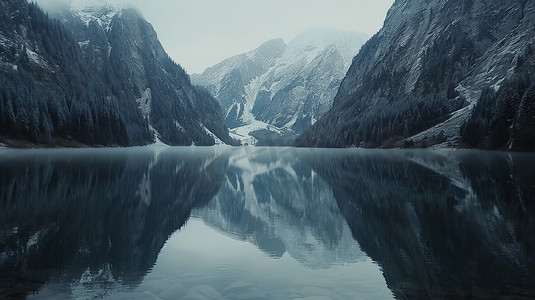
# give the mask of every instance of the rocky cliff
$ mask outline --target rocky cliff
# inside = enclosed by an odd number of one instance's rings
[[[533,136],[526,132],[533,132],[533,122],[525,113],[533,117],[533,93],[528,93],[528,89],[533,90],[535,59],[533,53],[535,10],[533,2],[521,0],[515,1],[486,1],[476,0],[466,1],[444,0],[431,2],[411,0],[407,1],[396,1],[388,14],[383,27],[359,52],[341,85],[331,110],[319,121],[300,137],[298,144],[302,145],[331,147],[350,146],[376,147],[381,146],[426,146],[443,142],[443,146],[457,147],[469,142],[472,146],[495,149],[500,148],[518,149],[533,146]],[[472,118],[481,120],[474,129],[466,130]],[[481,100],[483,91],[492,91],[488,101]],[[469,140],[466,133],[476,133],[480,138]],[[479,102],[484,102],[489,111],[482,112]],[[513,90],[517,95],[509,96]]]

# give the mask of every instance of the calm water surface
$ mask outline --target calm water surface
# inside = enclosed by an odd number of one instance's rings
[[[535,154],[493,153],[469,151],[331,150],[276,148],[218,148],[158,148],[0,151],[0,299],[343,299],[533,299],[535,295]]]

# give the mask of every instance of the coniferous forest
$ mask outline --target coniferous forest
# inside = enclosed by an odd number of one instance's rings
[[[212,96],[202,88],[192,86],[185,71],[163,51],[151,26],[134,11],[124,14],[122,19],[114,18],[117,29],[105,31],[95,23],[88,24],[83,33],[76,32],[74,25],[69,27],[52,18],[34,3],[28,3],[24,0],[11,0],[0,2],[0,129],[0,135],[6,139],[40,144],[125,146],[150,144],[158,139],[169,145],[212,145],[216,137],[230,144],[234,143],[225,127],[220,106]],[[143,74],[135,74],[127,59],[129,54],[128,49],[111,50],[112,44],[106,46],[111,49],[101,49],[98,45],[113,39],[118,43],[123,42],[117,36],[124,35],[134,39],[139,27],[145,35],[154,36],[146,42],[159,51],[153,53],[141,48],[143,58],[137,61],[143,70]],[[78,35],[92,33],[88,43],[93,51],[85,51],[77,39]],[[142,105],[150,107],[146,113],[142,113]],[[138,75],[137,82],[127,75]]]
[[[535,7],[532,1],[473,0],[469,1],[430,1],[396,1],[387,15],[383,28],[361,48],[340,87],[331,109],[297,139],[297,146],[336,147],[358,146],[369,147],[429,147],[435,145],[448,148],[476,148],[492,150],[508,150],[531,151],[535,150],[534,102],[533,93],[535,57],[533,49],[535,21]]]
[[[535,149],[534,54],[532,39],[534,20],[532,3],[493,1],[483,12],[478,1],[445,5],[437,14],[422,15],[422,11],[432,10],[433,5],[415,2],[404,8],[396,1],[387,17],[384,27],[361,48],[339,88],[331,109],[295,140],[294,145],[318,147],[427,147],[438,144],[455,148],[505,149],[527,151]],[[22,142],[27,144],[80,146],[85,145],[120,146],[143,145],[160,142],[170,145],[212,145],[216,143],[239,144],[230,137],[221,106],[208,90],[193,85],[187,72],[165,52],[152,26],[134,8],[122,9],[120,14],[110,14],[111,8],[104,6],[93,12],[97,18],[89,21],[69,9],[50,16],[35,4],[22,0],[10,0],[0,2],[0,140],[5,143]],[[469,17],[452,23],[456,10],[468,16],[481,14],[481,22],[474,27]],[[399,17],[403,12],[422,19],[420,23]],[[223,81],[219,84],[223,90],[229,88]],[[434,35],[432,39],[424,40],[426,35]],[[114,15],[105,21],[107,15]]]
[[[535,0],[373,0],[307,0],[277,1],[117,0],[0,0],[0,299],[329,299],[535,299]],[[268,40],[251,52],[244,48]]]

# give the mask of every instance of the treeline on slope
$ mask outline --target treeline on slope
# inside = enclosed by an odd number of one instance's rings
[[[492,88],[488,88],[484,90],[478,102],[473,109],[471,117],[468,119],[461,129],[461,134],[464,142],[473,147],[492,150],[501,149],[512,149],[524,151],[532,151],[535,147],[535,81],[531,79],[528,74],[518,74],[511,79],[504,81],[497,92]]]
[[[421,62],[422,72],[414,84],[414,90],[409,93],[405,92],[406,87],[398,78],[409,78],[410,70],[406,68],[393,69],[388,67],[400,63],[395,57],[383,61],[369,70],[367,76],[358,75],[367,67],[369,57],[373,57],[381,46],[379,34],[372,37],[362,48],[356,57],[338,92],[332,109],[295,141],[298,146],[340,147],[346,146],[379,147],[391,147],[398,141],[423,131],[449,118],[451,113],[468,104],[455,89],[477,55],[474,45],[458,27],[451,26],[451,34],[437,39],[433,43],[425,52]],[[359,88],[351,92],[351,84],[355,84],[356,77],[360,77]],[[458,69],[451,69],[451,65],[457,65]]]
[[[148,127],[151,122],[162,141],[171,145],[213,145],[214,139],[198,124],[203,123],[226,143],[234,142],[228,135],[218,103],[210,94],[201,88],[192,86],[185,71],[168,56],[161,60],[162,65],[145,65],[152,95],[152,109],[148,118],[142,115],[136,100],[142,97],[137,86],[132,86],[132,80],[127,78],[130,72],[123,54],[111,59],[105,54],[100,53],[98,47],[84,54],[73,33],[59,21],[51,18],[35,4],[22,0],[0,2],[0,138],[44,144],[76,145],[80,143],[88,145],[123,146],[144,145],[154,142],[155,132]],[[99,39],[95,43],[104,41]]]
[[[66,27],[72,29],[79,42],[90,41],[84,53],[85,56],[95,55],[97,59],[87,61],[94,64],[96,69],[100,72],[110,69],[121,90],[130,93],[125,101],[136,99],[145,101],[143,111],[146,120],[156,131],[161,141],[170,145],[213,145],[215,141],[211,132],[227,144],[234,144],[224,123],[224,117],[220,106],[210,93],[202,88],[192,86],[190,79],[183,68],[172,60],[161,45],[153,28],[135,9],[123,9],[120,14],[114,16],[107,30],[95,21],[91,21],[88,26],[82,23],[80,30],[76,28],[76,23],[67,22]],[[92,52],[91,47],[97,50]]]
[[[407,98],[397,101],[398,105],[393,105],[391,102],[377,103],[374,109],[358,118],[345,121],[341,119],[330,130],[334,136],[327,140],[322,140],[320,132],[316,132],[318,127],[314,126],[310,128],[306,135],[299,136],[295,142],[299,145],[316,145],[320,147],[337,147],[341,145],[350,145],[370,148],[379,147],[392,147],[394,143],[431,127],[445,120],[452,111],[462,108],[466,101],[458,99],[448,99],[437,94],[418,98]],[[325,122],[323,118],[320,122]],[[413,145],[404,145],[408,147]],[[405,105],[398,104],[405,103]]]
[[[108,97],[108,86],[113,91],[113,77],[98,78],[84,62],[78,46],[71,35],[59,21],[50,19],[36,4],[12,1],[2,3],[3,13],[0,14],[0,26],[11,41],[0,46],[0,54],[5,62],[0,77],[0,135],[12,138],[48,144],[53,144],[57,138],[71,139],[85,144],[117,145],[123,146],[144,144],[153,139],[134,102]],[[39,49],[39,55],[28,48]],[[16,17],[12,18],[12,11],[15,11]]]

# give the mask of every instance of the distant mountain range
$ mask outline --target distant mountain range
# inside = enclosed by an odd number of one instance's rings
[[[226,113],[226,123],[235,137],[244,141],[261,142],[266,143],[266,135],[261,132],[271,132],[275,138],[300,133],[311,125],[329,109],[342,79],[350,65],[352,59],[368,37],[360,33],[329,29],[316,29],[299,35],[287,44],[281,39],[268,41],[253,51],[235,56],[207,69],[200,75],[192,75],[192,81],[207,88],[217,99]]]
[[[350,146],[373,147],[428,147],[437,144],[444,147],[475,147],[489,149],[535,150],[535,3],[531,1],[474,0],[468,1],[444,0],[435,1],[397,0],[389,11],[383,28],[363,46],[345,77],[335,98],[332,109],[300,137],[297,144],[304,146],[323,147],[343,147]]]
[[[7,0],[0,4],[0,142],[13,145],[124,146],[164,143],[170,145],[205,145],[222,144],[293,145],[313,147],[429,147],[472,148],[534,151],[535,146],[535,4],[530,1],[478,0],[396,1],[388,13],[383,28],[369,40],[364,34],[325,29],[308,31],[286,44],[280,39],[266,42],[254,51],[232,57],[190,78],[183,69],[166,54],[153,28],[137,10],[101,1],[81,1],[49,17],[36,4],[21,0]]]
[[[194,87],[185,71],[168,56],[161,45],[153,28],[135,9],[94,1],[64,10],[51,18],[36,5],[25,0],[10,0],[0,2],[0,79],[3,83],[0,87],[0,135],[4,141],[28,141],[32,143],[74,145],[141,145],[161,142],[171,145],[212,145],[216,143],[234,144],[224,123],[221,107],[207,91],[202,88]]]

